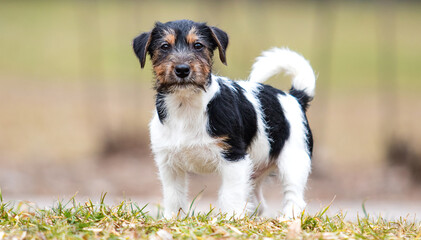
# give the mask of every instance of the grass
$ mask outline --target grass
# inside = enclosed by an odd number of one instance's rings
[[[223,238],[236,239],[387,239],[405,238],[410,239],[421,239],[421,224],[404,218],[394,221],[388,221],[380,217],[371,219],[368,215],[353,221],[347,221],[343,212],[332,216],[325,215],[328,207],[313,215],[304,214],[300,219],[288,221],[250,216],[239,219],[231,218],[212,209],[205,213],[196,213],[191,209],[185,218],[167,220],[151,215],[145,211],[146,206],[140,206],[130,201],[124,201],[114,206],[108,206],[104,201],[106,194],[101,195],[99,203],[95,204],[90,200],[83,203],[77,203],[74,197],[67,202],[59,201],[50,208],[44,209],[39,209],[28,203],[22,202],[14,205],[9,202],[4,203],[0,192],[0,239],[89,239],[93,238],[116,239],[172,239],[219,239]]]

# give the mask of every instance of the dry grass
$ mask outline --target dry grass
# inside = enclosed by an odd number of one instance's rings
[[[130,201],[124,201],[114,206],[109,206],[104,203],[105,193],[101,197],[99,203],[95,204],[90,200],[80,204],[73,198],[65,202],[58,202],[49,209],[39,209],[34,207],[29,203],[22,202],[14,206],[9,203],[4,203],[0,195],[1,200],[0,209],[0,239],[90,239],[94,238],[109,239],[218,239],[226,238],[231,239],[399,239],[419,239],[421,235],[421,223],[401,218],[395,221],[389,221],[382,218],[372,218],[365,216],[355,221],[347,221],[342,212],[330,217],[325,214],[327,207],[314,215],[303,214],[302,218],[291,221],[251,216],[238,219],[227,216],[212,209],[205,213],[195,213],[193,209],[188,210],[187,217],[168,220],[151,216],[144,210],[146,206],[139,206],[135,203]]]

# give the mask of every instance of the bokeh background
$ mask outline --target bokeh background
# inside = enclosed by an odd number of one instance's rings
[[[160,187],[149,146],[147,125],[154,109],[154,97],[151,65],[149,60],[142,71],[131,47],[131,40],[140,33],[151,29],[155,21],[166,21],[185,18],[209,23],[226,31],[231,38],[227,52],[228,67],[215,60],[214,73],[236,79],[246,79],[253,61],[262,51],[275,46],[286,46],[301,53],[309,59],[318,76],[316,97],[308,113],[315,138],[313,169],[307,193],[308,201],[343,200],[361,202],[368,198],[383,201],[421,201],[421,14],[421,2],[415,1],[129,1],[91,1],[0,1],[0,187],[4,198],[32,200],[39,196],[56,197],[69,197],[76,193],[95,198],[104,192],[117,197],[135,197],[160,202]],[[219,181],[216,176],[199,177],[192,176],[191,196],[204,189],[204,197],[215,198]],[[289,80],[281,76],[270,79],[268,83],[282,89],[289,89]],[[274,186],[267,190],[269,197],[278,200],[281,196]]]

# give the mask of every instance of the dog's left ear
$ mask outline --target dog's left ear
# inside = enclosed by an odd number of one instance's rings
[[[210,27],[212,37],[215,41],[217,45],[219,52],[220,59],[223,64],[227,65],[226,60],[226,54],[225,56],[227,45],[228,47],[229,39],[227,33],[226,33],[222,30],[216,27]]]
[[[145,63],[146,59],[147,50],[150,44],[151,40],[151,32],[145,32],[138,36],[133,40],[133,49],[139,60],[141,65],[141,68],[144,68]]]

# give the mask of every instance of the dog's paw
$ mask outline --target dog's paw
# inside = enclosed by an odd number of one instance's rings
[[[221,213],[224,213],[227,218],[240,219],[244,218],[249,213],[245,213],[247,212],[243,210],[230,210],[228,211],[224,210],[226,211],[221,210]]]
[[[186,217],[186,214],[181,207],[179,211],[164,211],[163,216],[164,219],[181,219]]]
[[[227,217],[230,218],[240,219],[246,217],[246,216],[250,216],[256,213],[256,208],[253,204],[249,203],[245,203],[247,204],[239,204],[235,206],[231,206],[231,208],[220,209],[221,212],[226,214]],[[244,207],[239,207],[239,206],[243,206]]]
[[[304,209],[306,204],[303,202],[298,204],[290,201],[284,205],[281,215],[277,218],[285,220],[290,220],[295,219],[300,217],[303,212]]]

